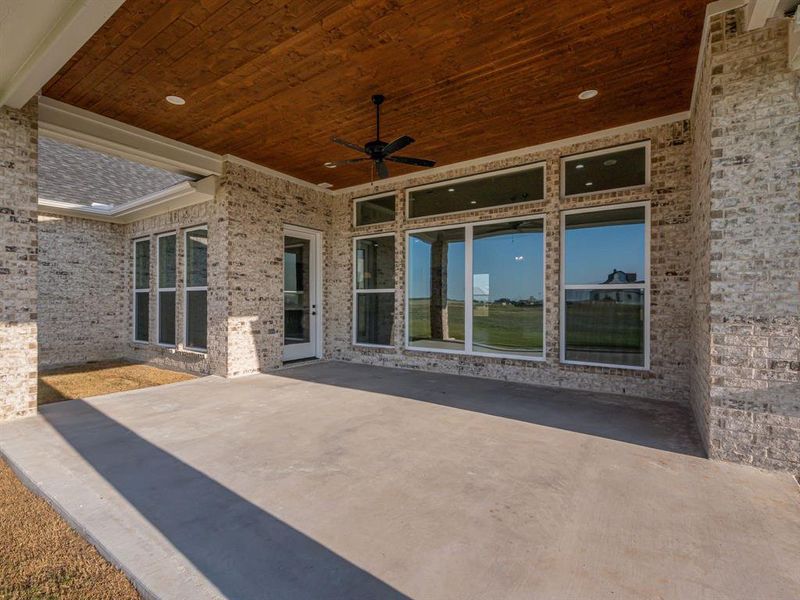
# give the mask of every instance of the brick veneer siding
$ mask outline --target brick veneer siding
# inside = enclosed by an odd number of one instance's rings
[[[284,225],[297,225],[323,232],[323,296],[328,297],[333,275],[329,268],[332,244],[332,212],[330,195],[268,174],[238,163],[225,162],[215,208],[217,218],[226,223],[227,244],[225,249],[227,268],[224,285],[227,298],[224,316],[227,320],[225,329],[226,341],[225,371],[228,376],[236,376],[279,367],[282,363],[284,323],[283,304]],[[221,305],[214,308],[215,312],[223,309]],[[330,302],[322,302],[326,309]]]
[[[184,325],[184,292],[185,288],[184,273],[185,240],[184,233],[186,229],[201,225],[209,225],[209,244],[208,248],[209,274],[213,269],[212,261],[220,240],[216,223],[210,223],[210,202],[204,202],[137,221],[123,227],[125,283],[125,298],[122,304],[125,308],[124,335],[124,357],[134,361],[140,361],[166,368],[205,374],[210,371],[209,354],[186,349]],[[176,347],[166,347],[158,345],[157,282],[157,235],[176,233]],[[150,239],[150,268],[149,343],[133,342],[133,241],[142,238]],[[209,281],[209,296],[211,292],[211,285]],[[213,315],[209,312],[209,322]]]
[[[37,120],[37,98],[20,110],[0,107],[0,421],[35,414],[37,403],[37,290],[36,286],[37,266]]]
[[[125,352],[128,311],[126,253],[122,226],[93,220],[63,216],[40,214],[38,220],[39,244],[38,281],[38,335],[40,368],[121,358]]]
[[[788,19],[777,19],[752,32],[743,32],[740,10],[715,19],[709,44],[710,74],[704,74],[704,94],[711,94],[699,108],[695,126],[710,120],[710,198],[709,307],[710,339],[709,394],[696,398],[707,405],[706,437],[711,457],[800,473],[800,240],[800,105],[797,94],[798,76],[787,67]]]
[[[337,233],[328,276],[334,284],[328,309],[329,344],[333,358],[383,365],[449,372],[580,389],[604,391],[688,402],[689,323],[690,219],[690,174],[691,140],[689,122],[682,121],[585,143],[569,145],[470,168],[462,168],[436,175],[421,174],[403,182],[402,188],[381,183],[337,199],[334,228]],[[545,213],[546,241],[545,302],[546,308],[546,362],[530,362],[511,359],[464,356],[404,350],[405,231],[416,228]],[[560,210],[610,205],[634,201],[649,201],[651,208],[651,368],[647,371],[559,364],[559,302]],[[415,219],[412,224],[405,219],[405,188],[437,181],[546,160],[546,197],[542,202],[431,218]],[[366,348],[352,345],[352,237],[368,232],[396,232],[396,280],[394,349]],[[559,194],[560,156],[642,140],[652,140],[652,183],[644,188],[562,199]],[[392,190],[396,192],[397,216],[395,223],[354,228],[352,198]]]

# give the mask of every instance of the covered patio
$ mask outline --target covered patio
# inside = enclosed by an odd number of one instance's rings
[[[787,473],[768,473],[740,465],[706,460],[686,406],[675,403],[458,376],[335,362],[321,362],[233,379],[212,376],[160,387],[44,406],[37,416],[0,425],[0,449],[22,476],[128,575],[146,596],[206,598],[375,598],[379,597],[460,598],[652,598],[790,598],[799,596],[800,516],[796,481]]]

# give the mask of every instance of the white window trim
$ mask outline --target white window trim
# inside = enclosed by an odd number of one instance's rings
[[[509,359],[532,362],[545,362],[547,358],[547,309],[546,271],[547,259],[547,221],[544,212],[499,219],[476,221],[461,224],[410,229],[405,232],[405,251],[404,330],[404,347],[406,351],[475,356],[479,357]],[[478,226],[511,222],[525,221],[528,220],[541,220],[543,229],[542,234],[542,275],[543,287],[542,310],[542,356],[527,356],[510,353],[491,353],[474,351],[472,334],[473,282],[473,227]],[[411,346],[409,336],[410,332],[409,305],[410,279],[410,238],[413,234],[426,232],[461,228],[465,229],[465,295],[464,350],[428,348]]]
[[[641,371],[650,371],[650,323],[651,319],[650,310],[651,299],[650,268],[651,225],[650,201],[635,202],[567,210],[561,212],[560,223],[560,304],[559,342],[560,348],[559,359],[562,364],[588,366]],[[565,284],[566,266],[565,260],[566,248],[565,225],[567,215],[593,212],[608,211],[635,207],[644,207],[645,211],[645,284]],[[623,289],[642,289],[644,293],[644,366],[569,360],[565,359],[566,349],[566,339],[565,298],[567,289],[596,289],[600,287],[610,290]]]
[[[141,340],[136,337],[137,327],[137,294],[146,292],[148,295],[148,305],[150,300],[149,295],[151,292],[151,286],[150,269],[152,262],[152,244],[149,236],[132,240],[133,256],[133,270],[132,274],[133,280],[133,303],[132,340],[134,343],[145,344],[150,343],[150,340]],[[150,263],[148,265],[148,288],[136,288],[137,252],[136,254],[137,243],[148,243]],[[148,339],[151,319],[148,313]]]
[[[206,347],[202,348],[188,345],[188,329],[189,325],[188,316],[188,293],[194,291],[206,291],[206,304],[208,300],[208,286],[188,286],[188,249],[187,238],[189,233],[200,230],[205,230],[207,234],[207,245],[208,243],[208,226],[205,224],[188,228],[183,230],[183,244],[184,248],[183,257],[183,276],[184,282],[183,305],[183,319],[184,323],[183,334],[184,349],[203,354],[207,354],[208,338],[208,327],[206,333]],[[207,248],[206,260],[208,265],[208,245]]]
[[[352,251],[353,266],[352,271],[352,337],[351,341],[353,346],[370,348],[385,348],[394,349],[396,345],[373,344],[357,341],[357,298],[359,294],[392,293],[396,304],[396,286],[392,288],[357,289],[357,264],[356,260],[357,242],[364,239],[370,239],[382,237],[391,237],[395,238],[395,247],[393,253],[393,257],[396,261],[396,235],[393,231],[389,233],[380,233],[371,235],[367,234],[354,237]],[[397,315],[394,315],[392,328],[394,331],[394,325],[396,321]]]
[[[160,300],[161,292],[176,292],[178,287],[160,288],[160,247],[161,239],[170,236],[175,236],[176,252],[176,256],[178,251],[178,232],[173,231],[160,234],[156,236],[156,289],[157,293],[156,304],[156,345],[167,348],[176,348],[177,344],[177,322],[175,331],[176,339],[176,344],[161,343],[160,339]],[[176,287],[178,278],[176,272]],[[178,266],[176,257],[176,271]],[[176,305],[176,313],[177,311],[177,303]]]
[[[389,191],[356,198],[353,199],[352,218],[353,227],[361,229],[368,227],[386,226],[388,224],[392,224],[396,221],[397,215],[397,198],[395,190],[389,190]],[[357,205],[362,202],[388,197],[393,197],[395,205],[395,217],[390,220],[367,224],[359,225],[357,221]]]
[[[651,182],[651,141],[648,139],[642,141],[610,147],[603,148],[598,150],[565,156],[562,156],[560,160],[560,198],[576,198],[605,193],[609,193],[635,189],[640,189],[649,186]],[[645,183],[637,185],[599,190],[595,190],[574,194],[566,195],[565,190],[566,185],[565,166],[567,161],[573,161],[582,158],[587,158],[639,148],[645,147]]]
[[[546,161],[539,161],[518,166],[490,171],[473,175],[442,180],[433,183],[407,188],[405,192],[405,219],[412,222],[438,218],[443,216],[491,210],[499,208],[518,206],[530,203],[540,203],[546,201],[547,191],[547,170]],[[450,184],[466,182],[531,170],[539,169],[543,170],[542,198],[478,208],[474,208],[416,217],[410,217],[410,209],[411,193],[446,186]]]

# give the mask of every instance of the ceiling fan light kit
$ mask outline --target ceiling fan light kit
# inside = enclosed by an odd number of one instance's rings
[[[386,161],[424,167],[431,167],[435,166],[435,161],[405,156],[395,156],[394,153],[401,150],[415,141],[411,136],[402,136],[388,143],[380,140],[380,108],[385,100],[384,96],[380,94],[372,95],[372,101],[376,108],[376,138],[362,146],[336,137],[332,138],[332,142],[368,155],[368,158],[359,158],[336,161],[328,161],[323,165],[329,168],[335,168],[339,166],[367,161],[372,161],[374,169],[380,179],[390,177]]]

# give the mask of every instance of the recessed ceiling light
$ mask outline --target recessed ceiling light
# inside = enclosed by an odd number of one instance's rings
[[[614,159],[609,159],[604,161],[604,166],[612,166],[616,164],[618,160]]]
[[[593,185],[593,182],[589,181],[591,182],[587,182],[586,181],[585,186],[589,187]]]
[[[184,105],[186,102],[182,97],[174,95],[169,95],[164,99],[168,102],[174,105]]]
[[[97,208],[101,208],[106,209],[111,208],[112,205],[108,203],[98,202],[92,202],[90,207]]]
[[[321,182],[323,183],[318,183],[317,186],[326,189],[328,189],[333,187],[333,184],[326,182]]]
[[[456,190],[453,188],[448,188],[448,192],[453,192]]]
[[[593,98],[598,95],[598,91],[594,89],[588,89],[583,91],[577,96],[581,100],[587,100]]]
[[[473,200],[469,202],[471,203],[469,204],[473,205],[477,204],[477,201]]]
[[[334,162],[328,161],[330,162],[325,162],[323,166],[330,169],[333,169],[337,167],[336,163]]]
[[[582,164],[577,164],[576,166],[575,164],[575,169],[583,169],[584,167],[584,165]]]

